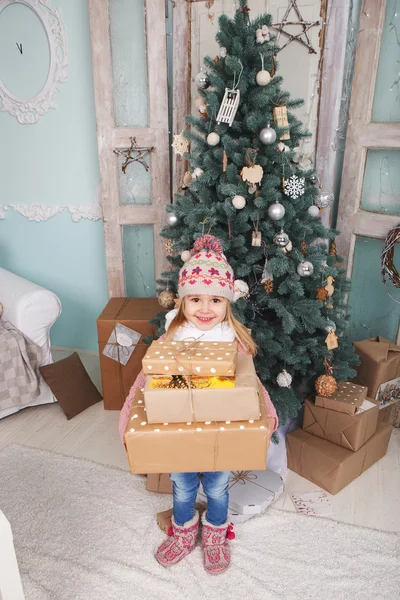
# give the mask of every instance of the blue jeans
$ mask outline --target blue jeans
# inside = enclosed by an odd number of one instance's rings
[[[193,518],[195,511],[195,507],[196,497],[201,479],[205,495],[207,498],[207,521],[213,525],[218,526],[226,523],[228,512],[228,504],[229,496],[228,492],[230,472],[183,473],[172,473],[170,477],[173,483],[173,516],[177,525],[182,526]]]

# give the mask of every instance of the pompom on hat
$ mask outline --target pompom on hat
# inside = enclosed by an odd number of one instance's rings
[[[191,253],[192,255],[190,259],[184,263],[179,273],[178,284],[178,294],[181,299],[188,295],[204,295],[219,296],[227,298],[230,302],[234,301],[234,274],[232,269],[223,253],[223,248],[219,239],[213,236],[206,234],[196,239]]]

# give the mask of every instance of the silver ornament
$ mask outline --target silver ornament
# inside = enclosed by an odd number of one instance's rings
[[[314,268],[312,263],[308,261],[303,261],[298,264],[297,269],[297,273],[301,276],[307,277],[312,275]]]
[[[320,212],[318,207],[314,205],[313,205],[309,207],[307,213],[312,217],[318,217]]]
[[[243,196],[237,195],[232,198],[232,202],[233,206],[237,209],[243,209],[246,204],[246,200]]]
[[[196,75],[194,80],[198,88],[203,89],[204,89],[208,86],[209,82],[207,74],[201,69],[199,73]]]
[[[332,205],[334,201],[334,196],[333,192],[332,192],[321,190],[318,196],[315,198],[314,202],[317,207],[321,209],[323,209],[332,206]]]
[[[290,386],[292,382],[292,377],[285,369],[280,373],[278,374],[277,379],[277,384],[281,387],[290,387]]]
[[[284,206],[277,201],[276,202],[270,205],[268,209],[268,214],[269,218],[275,221],[280,220],[285,214],[285,210]]]
[[[211,132],[207,137],[207,144],[211,146],[217,146],[220,141],[220,136],[215,132]]]
[[[268,125],[268,127],[262,129],[259,134],[259,138],[261,142],[265,145],[270,145],[274,143],[276,139],[276,132],[273,128]]]
[[[258,85],[263,86],[267,85],[270,81],[271,80],[271,76],[269,72],[268,71],[263,69],[264,70],[259,71],[256,76],[256,81]]]
[[[274,237],[273,238],[273,242],[277,245],[281,247],[285,247],[289,242],[289,236],[282,229],[280,232],[276,233]]]
[[[173,227],[177,225],[178,223],[178,219],[177,215],[173,212],[169,212],[166,217],[166,221],[169,226]]]
[[[315,185],[316,184],[318,183],[318,179],[317,175],[313,174],[314,175],[311,175],[309,179],[311,184]]]
[[[184,263],[191,259],[192,253],[188,250],[186,250],[181,253],[181,259]]]

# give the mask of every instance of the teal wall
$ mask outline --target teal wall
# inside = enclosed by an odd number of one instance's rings
[[[99,187],[99,175],[88,12],[87,0],[52,0],[52,8],[59,8],[66,30],[68,59],[67,78],[55,96],[56,109],[48,111],[35,125],[22,125],[7,112],[0,112],[0,205],[12,204],[73,205],[93,203]],[[96,318],[107,301],[107,289],[102,221],[81,220],[75,224],[66,210],[47,221],[35,223],[8,208],[5,220],[0,220],[0,266],[52,290],[60,297],[63,307],[62,315],[51,331],[52,344],[91,350],[97,350]],[[34,63],[44,64],[48,57],[48,51],[39,27],[33,25],[28,10],[5,14],[11,8],[6,8],[0,19],[0,78],[4,66],[9,90],[15,93],[35,89],[43,76],[41,66],[37,71],[37,80],[26,80],[26,73],[31,73]],[[19,40],[23,45],[23,55],[15,45]],[[19,5],[10,7],[21,9],[26,7]]]

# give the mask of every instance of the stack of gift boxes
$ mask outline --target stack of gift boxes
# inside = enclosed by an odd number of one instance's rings
[[[367,398],[368,388],[351,382],[342,382],[338,384],[336,392],[329,396],[310,397],[305,400],[303,427],[287,435],[288,468],[333,494],[337,493],[386,454],[392,428],[390,424],[378,421],[379,405],[377,401]]]
[[[145,355],[142,364],[146,379],[145,387],[136,393],[124,438],[131,472],[138,474],[265,469],[267,452],[273,427],[273,419],[267,418],[262,389],[256,375],[252,357],[245,355],[238,356],[236,342],[154,341]]]

